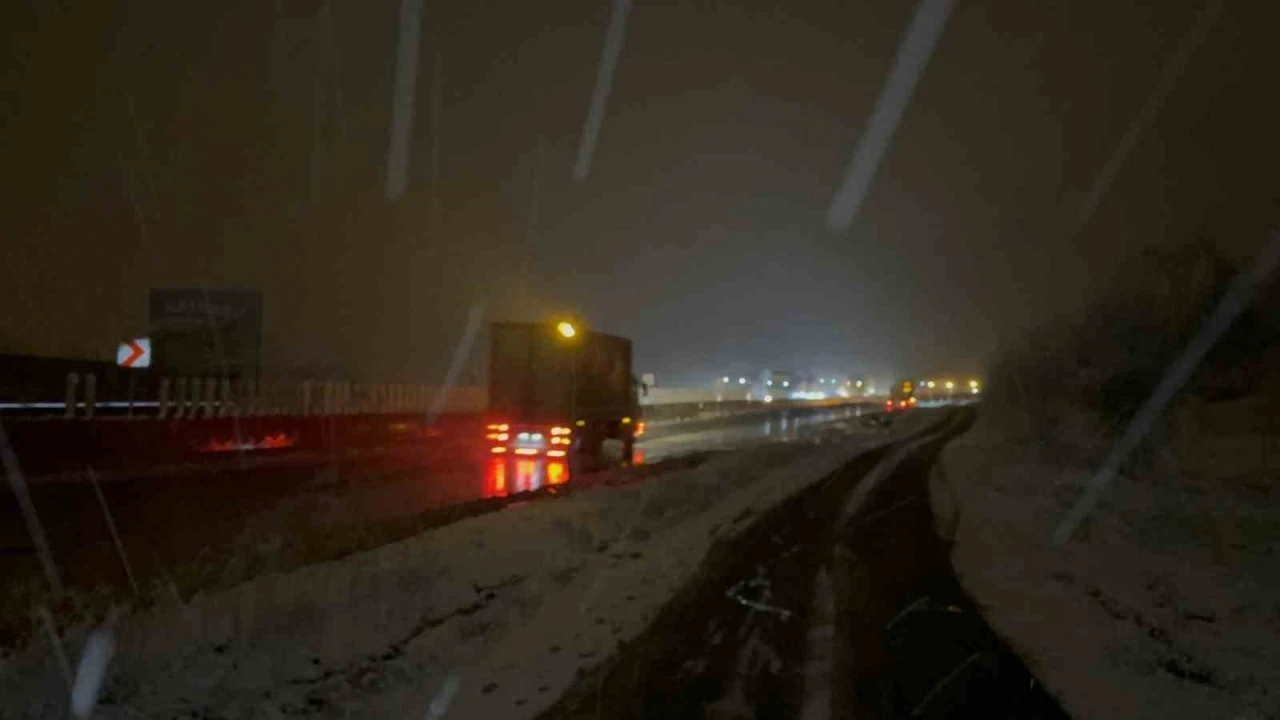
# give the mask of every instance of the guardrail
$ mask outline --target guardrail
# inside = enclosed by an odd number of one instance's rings
[[[68,373],[62,401],[0,401],[0,411],[7,415],[75,417],[91,418],[101,415],[171,419],[297,415],[303,416],[412,413],[416,412],[451,413],[482,412],[487,404],[484,389],[469,386],[447,387],[403,383],[365,384],[340,382],[251,380],[220,377],[163,377],[158,379],[153,393],[134,398],[132,387],[101,398],[96,375],[91,373]]]
[[[29,419],[6,423],[4,428],[23,473],[40,483],[77,479],[88,467],[110,479],[114,476],[149,475],[162,470],[177,475],[202,466],[245,461],[255,463],[287,459],[291,465],[324,464],[336,459],[373,458],[398,453],[424,465],[453,458],[479,444],[483,427],[479,416],[451,414],[434,417],[429,425],[423,413],[388,414],[312,416],[294,415],[201,418],[186,420],[151,417],[103,418],[94,422],[69,422]]]
[[[115,417],[179,419],[289,415],[305,416],[414,413],[483,413],[487,407],[487,390],[478,386],[441,386],[407,383],[361,383],[264,379],[259,381],[205,376],[148,377],[139,382],[108,378],[104,384],[94,372],[68,372],[60,400],[54,400],[58,392],[47,383],[37,399],[0,399],[0,415],[74,418]],[[735,413],[769,406],[763,401],[723,397],[711,389],[656,388],[640,399],[643,415],[655,420]],[[772,402],[774,407],[820,404],[824,401],[780,399]],[[841,403],[856,400],[833,397],[826,402]]]

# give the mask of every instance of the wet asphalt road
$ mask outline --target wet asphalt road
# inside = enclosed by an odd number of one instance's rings
[[[182,567],[215,567],[224,557],[245,551],[240,546],[254,538],[294,532],[302,525],[313,527],[401,524],[424,527],[458,517],[498,508],[512,494],[548,491],[571,480],[567,463],[549,460],[460,456],[444,465],[429,464],[411,448],[398,448],[380,456],[344,458],[325,463],[187,468],[170,476],[101,482],[101,501],[88,481],[35,486],[32,501],[63,582],[75,587],[126,586],[127,580],[104,510],[108,510],[132,564],[131,571],[144,586]],[[710,451],[799,437],[864,411],[851,406],[837,409],[796,408],[659,426],[637,446],[636,461],[649,466]],[[0,512],[0,576],[13,583],[43,584],[37,552],[12,496],[5,496]],[[574,485],[590,484],[594,475],[584,474]],[[648,473],[638,468],[627,472],[640,478]]]
[[[637,444],[637,459],[643,462],[653,462],[694,452],[733,449],[758,443],[802,438],[828,424],[850,420],[878,412],[877,406],[863,404],[831,408],[787,408],[769,412],[738,416],[730,416],[707,421],[661,426],[651,429]]]
[[[553,493],[565,482],[586,487],[616,474],[581,473],[572,478],[567,462],[543,459],[491,457],[479,446],[442,464],[410,447],[395,448],[378,455],[355,455],[319,463],[279,462],[290,458],[261,458],[252,464],[184,468],[162,476],[102,481],[101,500],[88,480],[34,486],[33,505],[62,582],[81,591],[103,586],[130,591],[129,572],[143,588],[178,574],[193,588],[232,580],[206,577],[235,558],[255,557],[254,544],[282,537],[330,535],[316,528],[337,528],[343,536],[360,534],[343,528],[362,527],[391,539],[472,515],[496,510],[509,500]],[[867,411],[866,406],[837,408],[792,408],[659,426],[637,446],[634,460],[643,466],[627,470],[624,477],[641,479],[673,462],[696,462],[708,452],[801,437]],[[0,505],[0,574],[11,587],[45,585],[38,552],[11,494]],[[24,616],[14,615],[11,622],[0,621],[0,647],[27,630]],[[132,567],[125,569],[110,530],[113,522]]]

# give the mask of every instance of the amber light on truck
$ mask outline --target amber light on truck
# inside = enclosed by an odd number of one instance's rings
[[[510,438],[508,433],[490,433],[486,435],[486,439],[493,440],[502,441],[506,441]]]
[[[491,453],[497,454],[506,453],[508,448],[502,446],[495,446],[490,448]]]
[[[546,454],[549,457],[565,457],[565,450],[552,450],[548,450]]]
[[[645,424],[643,421],[636,423],[635,428],[634,435],[638,437],[644,435],[645,431]]]
[[[505,423],[501,423],[497,424],[488,424],[486,429],[492,431],[505,432],[509,430],[509,424]]]
[[[560,435],[568,435],[573,431],[567,427],[558,426],[551,428],[550,432],[553,436]]]

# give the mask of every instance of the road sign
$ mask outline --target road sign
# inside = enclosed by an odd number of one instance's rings
[[[117,352],[117,364],[122,367],[129,368],[145,368],[151,365],[151,339],[145,337],[130,340],[119,345]]]
[[[168,373],[182,374],[257,375],[262,337],[263,298],[261,294],[252,290],[196,289],[152,289],[150,296],[150,336],[154,343],[156,367]]]

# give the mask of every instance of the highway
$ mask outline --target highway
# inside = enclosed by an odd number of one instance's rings
[[[1027,718],[1065,720],[1066,716],[1018,658],[988,626],[955,577],[949,564],[946,528],[936,528],[927,498],[928,479],[942,447],[974,422],[972,411],[951,411],[924,431],[861,454],[852,462],[764,513],[746,530],[717,548],[698,574],[640,634],[576,680],[540,718],[548,720],[589,720],[593,718],[738,717],[812,717]]]
[[[825,451],[813,443],[838,438],[837,451],[859,434],[867,449],[757,516],[739,511],[732,521],[749,520],[739,532],[716,544],[698,572],[643,630],[605,662],[582,668],[541,718],[696,716],[707,707],[736,703],[768,715],[779,707],[832,708],[832,716],[1028,717],[1058,720],[1065,717],[1014,653],[988,627],[949,569],[945,528],[935,528],[925,488],[941,447],[973,424],[973,410],[912,411],[889,432],[877,405],[820,408],[791,408],[660,425],[638,443],[631,468],[609,468],[572,477],[564,460],[485,456],[485,443],[442,467],[373,466],[364,459],[337,461],[318,470],[251,468],[240,474],[219,471],[194,476],[103,484],[101,496],[74,482],[41,486],[35,500],[63,580],[74,591],[112,587],[118,598],[155,587],[194,604],[198,592],[219,592],[273,573],[310,568],[421,535],[430,529],[567,492],[588,490],[594,503],[616,497],[610,488],[645,482],[685,504],[699,502],[687,485],[658,483],[658,477],[680,478],[681,468],[714,467],[713,453],[774,453],[791,460]],[[16,521],[5,523],[1,570],[15,588],[41,584],[35,550]],[[10,593],[0,615],[0,649],[20,646],[31,630],[18,593]],[[629,554],[613,553],[611,562],[637,559],[645,532],[627,534]],[[755,652],[778,659],[773,665],[741,662]],[[399,655],[388,650],[370,663],[394,663]],[[466,611],[478,612],[497,595],[491,592]],[[546,505],[553,514],[582,504]],[[650,518],[659,528],[666,509]],[[562,519],[554,528],[578,528]]]
[[[642,463],[659,461],[698,451],[727,450],[763,442],[793,440],[808,437],[826,425],[847,421],[876,411],[877,405],[850,405],[836,408],[789,408],[657,427],[648,432],[637,444],[636,460]]]
[[[119,562],[108,513],[127,549],[135,581],[144,585],[173,573],[173,568],[203,568],[188,579],[193,588],[208,583],[208,569],[259,543],[270,549],[268,564],[296,565],[343,553],[344,535],[361,536],[357,546],[403,537],[467,515],[492,511],[505,503],[561,491],[563,486],[583,488],[620,476],[609,470],[573,477],[564,461],[488,457],[482,442],[443,457],[405,446],[374,455],[354,453],[328,461],[283,451],[229,454],[225,461],[201,466],[182,466],[154,474],[120,478],[97,472],[101,500],[86,475],[57,483],[29,477],[34,507],[64,581],[72,587],[123,586],[129,581]],[[790,408],[656,425],[639,440],[627,478],[644,478],[688,456],[692,462],[709,452],[801,439],[874,411],[873,405],[840,407]],[[6,493],[0,512],[0,574],[38,584],[41,572],[36,550],[13,496]],[[254,570],[252,561],[247,567],[220,572],[225,582]],[[315,535],[323,533],[323,549],[317,551]]]

